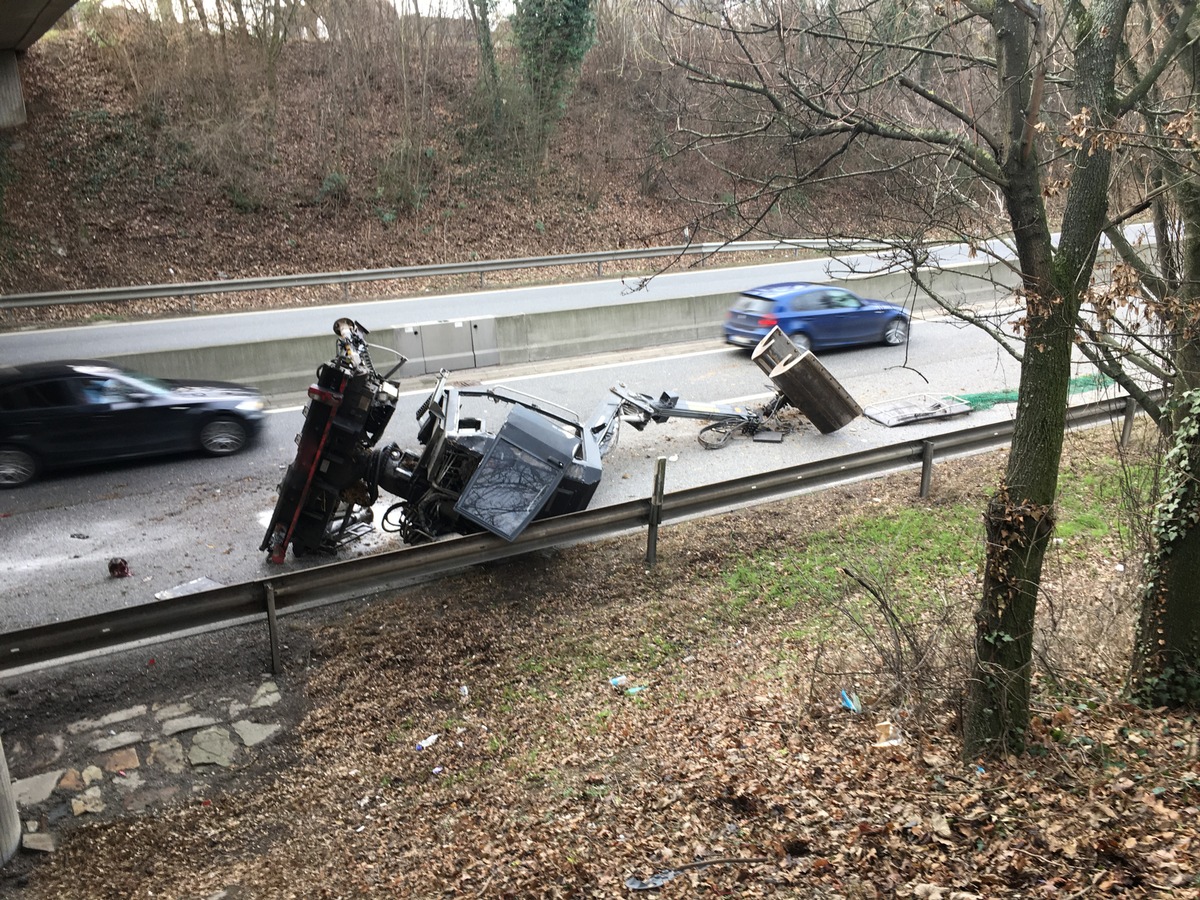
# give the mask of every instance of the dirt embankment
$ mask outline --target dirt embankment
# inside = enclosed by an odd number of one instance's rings
[[[512,153],[493,152],[471,134],[473,74],[460,68],[421,84],[428,112],[417,121],[397,114],[395,92],[343,92],[342,107],[334,107],[327,69],[335,63],[326,45],[290,44],[281,57],[276,105],[268,115],[251,83],[238,82],[226,103],[205,115],[192,81],[212,80],[208,55],[218,51],[180,42],[178,58],[158,59],[171,78],[146,70],[164,50],[148,45],[150,34],[126,30],[104,42],[73,32],[39,42],[20,61],[29,124],[0,135],[0,292],[9,293],[186,281],[542,255],[683,242],[682,226],[694,218],[657,179],[658,166],[649,152],[653,110],[631,90],[612,90],[612,79],[599,73],[584,77],[545,158],[535,166]],[[232,64],[248,70],[248,57]]]

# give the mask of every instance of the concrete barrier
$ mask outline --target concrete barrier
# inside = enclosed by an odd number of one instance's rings
[[[0,50],[0,129],[14,128],[26,124],[27,118],[16,51],[11,49]]]
[[[965,306],[976,306],[988,303],[1013,291],[1020,281],[1019,275],[1009,267],[992,262],[977,262],[942,268],[922,270],[919,274],[923,284],[950,303]],[[832,280],[832,284],[850,290],[859,295],[910,306],[915,313],[941,309],[924,289],[915,284],[907,271]]]
[[[267,396],[305,390],[315,379],[316,366],[332,357],[335,339],[331,329],[327,334],[297,339],[248,341],[236,344],[192,348],[186,351],[153,352],[109,355],[109,359],[123,366],[153,375],[183,379],[222,380],[255,385]]]
[[[370,331],[370,343],[402,353],[412,360],[400,373],[407,376],[435,373],[445,363],[454,362],[452,369],[480,368],[496,364],[515,364],[721,338],[723,320],[736,295],[723,293],[702,296],[616,304],[599,307],[497,317],[485,320],[445,320]],[[261,340],[163,353],[135,353],[109,357],[116,363],[152,374],[183,378],[233,381],[256,386],[270,397],[304,392],[315,379],[316,368],[333,354],[334,338],[330,333],[288,340]],[[923,277],[939,294],[965,305],[984,305],[1010,292],[1019,279],[1008,267],[991,262],[975,262],[957,267],[924,271]],[[938,308],[912,281],[907,272],[865,275],[829,281],[866,297],[887,300],[912,307],[918,313]],[[385,372],[395,360],[389,353],[374,353],[375,366]],[[369,307],[364,305],[363,318],[369,317]]]
[[[634,303],[497,318],[496,331],[501,363],[533,362],[617,350],[635,349],[719,337],[723,320],[736,295],[718,294],[702,297],[669,299],[644,303]]]
[[[0,865],[6,864],[16,853],[20,845],[21,837],[21,823],[18,813],[13,787],[4,753],[2,741],[0,741]]]

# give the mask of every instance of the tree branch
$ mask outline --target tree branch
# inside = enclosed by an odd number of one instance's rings
[[[1123,97],[1117,98],[1113,104],[1112,115],[1118,117],[1130,111],[1146,97],[1167,67],[1185,46],[1197,40],[1188,33],[1197,9],[1197,0],[1185,0],[1166,43],[1149,69],[1135,86]]]
[[[976,119],[972,117],[948,101],[923,87],[904,75],[900,75],[898,79],[899,83],[919,96],[963,122],[969,129],[978,134],[988,145],[994,155],[999,156],[1001,148],[999,143],[983,125]]]
[[[1119,360],[1110,352],[1105,351],[1103,340],[1097,340],[1091,343],[1079,342],[1078,347],[1085,357],[1103,374],[1109,377],[1129,394],[1160,428],[1164,422],[1164,413],[1162,408],[1126,371]],[[1091,338],[1098,337],[1089,326],[1081,324],[1081,330]],[[1134,359],[1137,354],[1129,354],[1128,358]]]

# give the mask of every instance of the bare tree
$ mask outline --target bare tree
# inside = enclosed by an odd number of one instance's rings
[[[1163,471],[1164,489],[1151,520],[1152,545],[1143,564],[1143,595],[1131,669],[1133,697],[1152,705],[1196,704],[1200,702],[1200,333],[1200,141],[1195,120],[1200,28],[1194,23],[1175,55],[1163,55],[1164,30],[1152,27],[1155,22],[1175,23],[1192,16],[1189,10],[1161,0],[1148,0],[1137,5],[1143,38],[1131,64],[1151,73],[1157,63],[1170,61],[1137,107],[1142,126],[1132,135],[1120,135],[1124,155],[1141,163],[1145,191],[1127,213],[1149,208],[1155,236],[1152,254],[1126,240],[1115,227],[1108,232],[1124,266],[1114,286],[1097,304],[1100,324],[1121,323],[1121,328],[1103,327],[1090,352],[1101,369],[1137,389],[1130,372],[1151,372],[1171,389],[1165,410],[1143,402],[1170,440]]]
[[[219,15],[224,15],[224,9],[227,7],[232,12],[237,31],[241,34],[248,34],[250,30],[248,23],[247,14],[243,4],[242,0],[217,0],[216,4]]]
[[[1045,551],[1054,528],[1054,506],[1077,321],[1090,286],[1102,234],[1109,223],[1109,197],[1119,123],[1141,105],[1181,47],[1187,45],[1196,0],[1144,25],[1157,34],[1157,55],[1145,67],[1132,66],[1128,47],[1146,45],[1131,29],[1129,0],[1070,0],[1050,5],[1021,0],[974,0],[926,5],[886,0],[868,0],[848,10],[808,3],[670,6],[675,26],[664,33],[672,61],[703,93],[680,113],[679,144],[702,155],[729,177],[744,228],[760,227],[796,193],[821,181],[870,178],[881,199],[894,192],[914,214],[878,224],[919,259],[929,238],[957,236],[990,253],[983,237],[1001,237],[1015,259],[1024,304],[1022,365],[1011,452],[1004,477],[984,511],[987,540],[983,590],[976,613],[975,668],[968,692],[964,750],[970,755],[1021,749],[1028,721],[1033,627]],[[1060,217],[1056,238],[1047,201]]]

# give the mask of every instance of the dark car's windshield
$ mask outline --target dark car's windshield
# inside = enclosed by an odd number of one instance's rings
[[[140,390],[152,394],[166,394],[172,391],[172,386],[160,379],[138,372],[131,372],[127,371],[122,373],[122,379],[136,391]]]
[[[83,376],[81,387],[83,395],[87,402],[100,404],[121,402],[138,395],[161,396],[171,393],[171,385],[157,378],[138,372],[80,368],[76,370]]]

